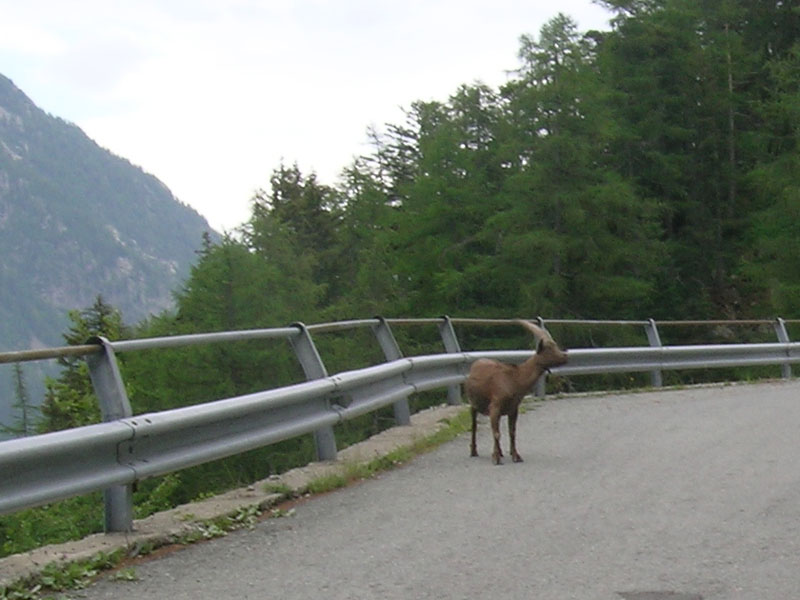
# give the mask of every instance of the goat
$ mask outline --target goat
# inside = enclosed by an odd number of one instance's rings
[[[502,415],[507,415],[510,441],[510,452],[513,462],[523,462],[516,449],[516,426],[519,405],[522,399],[533,387],[542,374],[550,368],[565,364],[567,360],[567,353],[562,351],[547,331],[527,321],[517,320],[516,322],[531,332],[538,340],[535,354],[520,365],[505,364],[492,359],[478,359],[471,366],[465,385],[465,391],[470,403],[472,423],[471,456],[478,456],[476,442],[477,413],[489,415],[494,441],[492,457],[494,465],[502,464],[502,457],[499,422]]]

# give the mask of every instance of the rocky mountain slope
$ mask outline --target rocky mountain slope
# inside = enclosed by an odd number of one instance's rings
[[[0,74],[0,350],[20,349],[60,343],[68,309],[88,307],[99,293],[109,303],[122,310],[125,321],[131,323],[170,306],[171,295],[187,274],[209,226],[205,219],[189,207],[179,202],[157,178],[97,145],[75,125],[43,112],[9,80]]]

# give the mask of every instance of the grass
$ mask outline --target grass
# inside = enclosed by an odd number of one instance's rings
[[[311,481],[308,486],[308,492],[312,494],[320,494],[344,487],[354,482],[370,478],[377,474],[397,467],[409,461],[418,455],[431,450],[446,442],[450,441],[471,427],[469,411],[465,410],[454,418],[445,420],[446,426],[430,436],[418,439],[409,446],[400,447],[384,455],[365,463],[347,463],[342,472],[321,476]]]
[[[72,562],[67,564],[49,564],[37,575],[19,580],[11,585],[0,589],[0,600],[35,600],[47,597],[42,594],[77,590],[85,588],[102,571],[111,569],[118,565],[124,557],[124,552],[120,550],[112,553],[98,553],[89,560]]]
[[[293,492],[291,488],[284,483],[276,482],[269,482],[264,485],[264,491],[267,493],[272,493],[279,494],[285,496],[290,496]]]
[[[121,581],[130,582],[138,580],[138,576],[134,567],[128,567],[119,570],[113,575],[112,579],[115,581]]]

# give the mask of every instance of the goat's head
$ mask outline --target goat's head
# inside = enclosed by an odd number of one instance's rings
[[[534,335],[537,342],[536,352],[537,360],[541,366],[547,369],[559,366],[567,363],[568,359],[567,352],[560,349],[558,345],[549,333],[544,329],[527,321],[521,320],[516,321],[530,331]]]

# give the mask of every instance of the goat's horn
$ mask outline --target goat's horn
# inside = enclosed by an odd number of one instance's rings
[[[546,340],[553,341],[552,336],[544,329],[528,321],[520,319],[517,319],[516,322],[528,330],[537,338]]]

